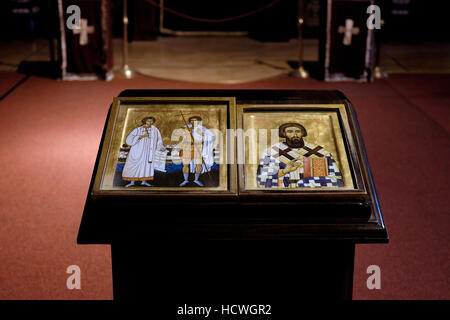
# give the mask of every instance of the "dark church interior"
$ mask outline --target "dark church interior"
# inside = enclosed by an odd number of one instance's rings
[[[245,1],[161,0],[4,0],[0,2],[0,146],[3,166],[0,189],[0,300],[121,300],[128,290],[143,290],[139,284],[119,283],[120,273],[146,273],[146,288],[164,286],[163,277],[173,277],[181,287],[170,287],[178,293],[176,303],[169,291],[161,289],[160,300],[170,306],[160,312],[168,317],[189,313],[188,305],[226,304],[269,303],[279,294],[264,294],[264,287],[250,275],[256,274],[274,290],[290,291],[289,305],[301,305],[305,299],[337,299],[328,289],[326,275],[342,257],[338,252],[352,256],[345,275],[346,293],[338,296],[346,300],[450,300],[450,214],[447,199],[450,193],[450,39],[447,14],[439,1],[409,0],[251,0]],[[289,240],[233,241],[174,242],[169,246],[152,223],[170,212],[188,210],[172,203],[142,206],[141,214],[149,214],[146,227],[136,227],[148,242],[128,240],[111,250],[111,243],[80,241],[81,224],[97,167],[100,144],[108,134],[105,128],[114,97],[181,96],[228,97],[223,89],[237,96],[237,113],[241,93],[259,105],[265,99],[274,103],[277,95],[292,95],[301,100],[325,103],[327,98],[303,98],[316,92],[336,92],[352,103],[359,126],[353,133],[360,140],[376,194],[385,235],[383,239],[362,236],[346,252],[340,245],[352,241],[343,236],[311,245]],[[196,200],[211,224],[216,214],[226,221],[228,213],[236,220],[230,230],[243,224],[238,215],[246,208],[234,209],[198,196]],[[186,188],[195,188],[205,183],[207,176],[193,168],[185,177],[192,180]],[[70,266],[77,266],[81,274],[81,287],[69,287]],[[340,211],[332,208],[326,215],[338,229],[345,223],[339,220]],[[378,268],[381,286],[370,286],[372,265]],[[256,229],[235,229],[233,234],[248,239]],[[194,223],[182,218],[175,229],[182,233]],[[296,279],[300,271],[318,275],[316,280]],[[304,236],[301,222],[292,236],[315,238],[314,232]],[[263,225],[272,236],[277,234],[278,223]],[[321,264],[316,268],[297,269],[296,265],[312,263]],[[275,268],[277,277],[261,268],[267,263]],[[124,208],[123,219],[133,220],[136,215]],[[211,291],[196,295],[191,293],[203,285]],[[170,274],[158,262],[171,260]],[[184,180],[179,164],[175,187]],[[288,206],[280,194],[278,206]],[[311,288],[300,294],[302,283]],[[290,209],[300,215],[302,210],[294,206]],[[286,216],[278,209],[280,222]],[[239,169],[236,174],[240,180],[244,173]],[[122,173],[117,171],[115,179],[120,181]],[[229,288],[225,296],[219,286]],[[249,284],[260,289],[247,291]],[[312,128],[306,138],[313,139]],[[229,272],[242,275],[235,279]],[[128,181],[119,184],[123,190]]]

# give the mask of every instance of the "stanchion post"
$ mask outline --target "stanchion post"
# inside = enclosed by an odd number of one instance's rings
[[[381,37],[381,30],[375,30],[376,48],[375,66],[374,71],[374,78],[376,79],[380,79],[387,78],[388,76],[387,72],[383,71],[380,67],[381,45],[382,40]],[[384,20],[381,20],[380,23],[383,28],[384,25]]]
[[[121,76],[128,79],[134,78],[136,74],[136,72],[129,67],[128,62],[128,23],[127,4],[127,0],[123,0],[123,57],[123,61],[121,69],[119,71],[119,76]]]
[[[298,3],[298,15],[297,19],[298,31],[298,68],[294,70],[290,73],[291,76],[296,77],[303,78],[307,78],[309,77],[309,73],[304,69],[303,64],[304,47],[303,42],[303,37],[302,32],[304,21],[304,2],[303,0],[299,0]]]

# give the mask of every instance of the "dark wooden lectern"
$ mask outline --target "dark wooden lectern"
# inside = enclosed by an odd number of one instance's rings
[[[115,299],[127,302],[140,301],[164,315],[175,315],[175,307],[184,305],[265,304],[282,301],[297,304],[304,300],[347,300],[352,298],[354,251],[356,243],[384,243],[388,240],[353,106],[339,91],[232,91],[125,90],[115,101],[108,116],[79,232],[78,244],[111,244]],[[214,175],[214,165],[209,173],[202,173],[203,188],[193,184],[194,172],[189,174],[190,183],[184,187],[177,187],[184,180],[180,164],[177,168],[175,147],[168,144],[171,126],[188,128],[187,117],[202,115],[204,128],[243,129],[279,128],[281,142],[275,145],[281,150],[274,156],[276,169],[266,167],[267,152],[258,154],[259,162],[253,166],[237,161],[220,164],[218,174]],[[127,189],[119,180],[127,175],[120,162],[127,147],[125,138],[146,121],[135,122],[144,116],[154,116],[166,150],[173,148],[171,158],[167,157],[165,165],[149,179],[152,187],[136,184]],[[239,136],[227,135],[227,143],[235,141],[236,160],[240,155],[247,160],[251,155],[249,143],[244,144]],[[287,127],[293,130],[302,126],[305,130],[301,144],[284,148],[290,138]],[[298,159],[302,161],[301,169],[289,171],[287,165]],[[177,178],[176,185],[168,185],[168,176]],[[218,184],[207,185],[213,177],[220,176]],[[186,121],[173,117],[186,114]],[[328,161],[324,168],[319,166],[323,161]],[[215,119],[213,108],[220,115]],[[295,159],[295,151],[302,155]]]

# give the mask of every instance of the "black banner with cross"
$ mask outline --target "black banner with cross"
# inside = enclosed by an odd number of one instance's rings
[[[111,20],[108,0],[58,0],[58,7],[60,23],[60,49],[61,71],[63,80],[88,80],[101,79],[110,80],[113,76],[113,54],[112,43]],[[79,24],[74,27],[71,23],[77,20],[74,17],[75,11],[68,10],[69,7],[74,5],[79,8]]]
[[[324,52],[325,74],[325,80],[330,81],[340,81],[344,80],[361,81],[372,81],[375,55],[374,34],[374,30],[367,28],[367,20],[369,17],[367,10],[369,6],[374,4],[374,0],[326,0],[326,36],[321,44],[321,48]]]

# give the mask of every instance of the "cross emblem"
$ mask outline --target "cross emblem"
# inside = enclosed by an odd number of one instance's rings
[[[346,19],[345,22],[345,26],[339,26],[338,29],[338,33],[342,34],[343,33],[344,34],[343,43],[344,45],[349,46],[351,45],[352,41],[352,35],[358,35],[360,31],[359,27],[353,27],[354,25],[354,20],[350,19]]]
[[[88,20],[86,19],[80,19],[80,28],[76,29],[73,29],[73,34],[78,34],[80,35],[79,42],[80,46],[84,46],[88,44],[88,34],[90,34],[94,33],[94,26],[88,26]]]
[[[278,156],[284,156],[289,160],[293,160],[294,158],[288,152],[292,150],[293,149],[288,148],[285,150],[283,150],[277,147],[275,147],[271,148],[275,151]]]
[[[323,148],[320,146],[318,146],[313,149],[308,148],[308,147],[305,146],[302,148],[308,152],[302,156],[307,157],[309,157],[313,155],[315,155],[319,157],[323,157],[323,155],[317,152]]]
[[[315,155],[319,157],[324,157],[324,155],[318,152],[319,150],[323,149],[322,146],[317,146],[313,149],[310,148],[304,145],[301,149],[305,150],[307,152],[302,156],[305,157],[311,157],[309,156]],[[294,160],[295,158],[288,153],[292,150],[291,148],[287,148],[283,150],[277,147],[273,147],[272,149],[276,152],[277,157],[283,156],[287,158],[289,160]]]

